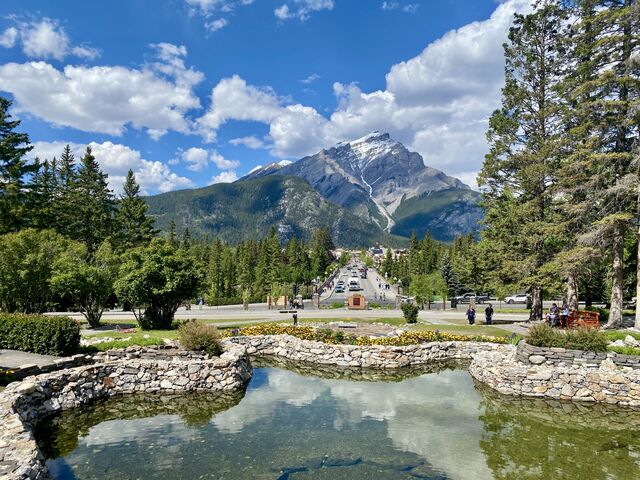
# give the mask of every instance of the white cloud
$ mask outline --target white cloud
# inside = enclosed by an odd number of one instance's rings
[[[207,167],[209,162],[209,152],[203,148],[192,147],[182,153],[182,159],[188,163],[189,163],[188,169],[194,171],[200,171]]]
[[[182,188],[192,187],[193,183],[189,178],[182,177],[171,171],[167,165],[159,161],[152,161],[142,158],[140,152],[125,145],[114,143],[108,141],[101,143],[91,142],[88,146],[92,148],[93,154],[100,165],[102,170],[109,175],[109,186],[118,194],[121,190],[128,170],[132,169],[140,186],[143,194],[152,194],[158,192],[164,192]],[[38,157],[42,159],[51,159],[59,156],[67,142],[58,141],[54,142],[34,142],[34,149],[29,153],[33,157]],[[84,154],[86,146],[75,143],[68,143],[75,154],[77,163]]]
[[[209,22],[205,23],[205,26],[209,32],[215,32],[222,29],[223,28],[229,24],[228,20],[224,18],[219,18]]]
[[[137,69],[118,66],[79,66],[67,65],[62,71],[46,62],[8,63],[0,66],[0,89],[13,94],[17,112],[25,112],[58,126],[68,126],[84,131],[120,135],[129,127],[146,130],[152,138],[157,138],[170,130],[188,134],[191,130],[189,122],[185,117],[186,112],[200,107],[199,99],[193,92],[193,86],[204,78],[201,73],[185,67],[183,57],[187,54],[186,47],[163,43],[152,46],[157,50],[158,62]]]
[[[485,140],[488,118],[493,110],[500,106],[500,91],[503,84],[504,60],[502,45],[506,40],[514,12],[525,12],[530,9],[529,0],[509,0],[499,5],[489,19],[468,24],[456,30],[452,30],[430,44],[416,57],[392,66],[386,77],[386,89],[365,93],[355,84],[333,84],[338,106],[328,119],[311,107],[291,103],[277,95],[273,90],[249,85],[239,76],[223,79],[212,89],[210,110],[197,121],[202,134],[208,140],[215,140],[218,128],[229,120],[254,121],[269,124],[270,149],[274,155],[291,158],[312,154],[339,141],[357,138],[373,130],[387,131],[410,148],[420,153],[428,165],[441,169],[450,174],[466,176],[467,182],[473,184],[467,174],[479,170],[488,147]]]
[[[418,4],[407,4],[402,7],[402,11],[409,13],[414,13],[418,10],[420,5]]]
[[[19,17],[11,17],[16,23],[16,27],[10,27],[4,31],[0,39],[0,46],[7,48],[13,47],[19,40],[22,45],[23,53],[29,57],[43,59],[51,58],[61,61],[69,55],[91,60],[97,58],[100,54],[99,50],[86,45],[73,46],[65,30],[57,20],[45,17],[39,20],[24,20]]]
[[[314,82],[320,78],[320,75],[314,73],[299,81],[302,83],[305,84],[310,84]]]
[[[192,147],[182,153],[181,158],[189,164],[187,168],[192,171],[203,171],[210,163],[214,163],[219,170],[234,170],[240,166],[240,162],[235,160],[230,160],[226,158],[216,150],[208,151],[198,147]]]
[[[236,146],[239,145],[243,145],[248,148],[255,149],[265,148],[265,143],[260,139],[254,136],[246,136],[244,137],[235,138],[230,140],[229,143]]]
[[[238,168],[240,165],[240,161],[226,159],[226,158],[215,150],[213,150],[210,155],[211,160],[219,169],[224,170],[230,170]]]
[[[208,141],[215,141],[217,129],[228,120],[249,120],[270,123],[280,111],[280,101],[272,90],[247,85],[246,81],[236,75],[229,78],[223,79],[212,89],[211,98],[211,106],[208,112],[197,121],[202,133]]]
[[[219,174],[211,178],[210,184],[223,183],[231,183],[235,182],[238,178],[237,174],[233,171],[224,171]]]
[[[293,0],[274,9],[274,15],[282,21],[296,18],[303,22],[309,19],[312,13],[324,10],[332,10],[334,6],[333,0]]]
[[[0,46],[6,48],[11,48],[15,45],[18,35],[18,30],[14,27],[10,27],[6,29],[0,36]]]
[[[394,1],[383,1],[381,7],[382,10],[393,10],[399,8],[399,3]]]

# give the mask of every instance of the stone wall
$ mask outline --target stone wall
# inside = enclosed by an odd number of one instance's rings
[[[459,342],[452,341],[444,342],[434,342],[401,347],[377,346],[336,345],[300,339],[289,335],[264,335],[266,336],[234,337],[228,340],[232,342],[247,346],[247,351],[250,355],[263,356],[274,356],[321,365],[333,365],[341,367],[372,368],[392,369],[416,365],[423,365],[438,361],[456,359],[471,359],[474,354],[480,351],[494,351],[504,349],[505,345],[491,343]]]
[[[584,363],[562,362],[558,363],[548,362],[536,365],[520,361],[516,347],[511,346],[505,350],[478,352],[474,357],[468,370],[474,378],[502,394],[527,397],[534,397],[583,402],[597,402],[636,407],[640,407],[640,370],[625,366],[618,366],[608,357],[598,363]]]
[[[20,380],[29,376],[36,375],[79,366],[94,362],[92,355],[78,354],[68,357],[64,357],[56,359],[52,363],[40,366],[35,364],[25,364],[15,368],[6,368],[0,367],[0,382],[4,382],[7,377],[11,381],[15,381]]]
[[[3,428],[0,434],[0,479],[46,479],[50,477],[32,434],[31,427],[60,410],[73,408],[100,398],[138,392],[231,391],[244,388],[251,375],[252,367],[244,346],[226,345],[224,353],[218,358],[191,352],[173,352],[148,348],[132,348],[122,351],[115,351],[96,356],[94,364],[27,378],[21,382],[13,382],[0,395],[0,424]]]
[[[632,355],[624,355],[613,352],[603,352],[599,353],[561,348],[549,347],[539,347],[530,345],[522,340],[518,345],[516,354],[517,360],[523,363],[537,365],[545,363],[556,365],[563,364],[572,364],[592,366],[599,366],[604,360],[608,359],[616,365],[620,367],[628,367],[636,369],[640,369],[640,356]]]

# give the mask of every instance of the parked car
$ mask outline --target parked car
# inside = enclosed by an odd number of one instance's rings
[[[477,294],[474,292],[469,292],[462,295],[454,297],[452,301],[458,304],[466,303],[470,303],[473,298],[477,304],[481,304],[490,299],[490,296],[487,294]]]
[[[504,301],[508,304],[522,303],[525,304],[529,301],[530,297],[530,295],[525,293],[523,294],[517,294],[504,297]]]

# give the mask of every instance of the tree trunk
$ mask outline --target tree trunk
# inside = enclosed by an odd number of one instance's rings
[[[621,223],[616,223],[612,233],[612,251],[613,255],[612,270],[612,284],[609,319],[604,328],[614,328],[620,326],[622,322],[623,304],[623,286],[624,276],[623,267],[624,245],[624,229]]]
[[[570,273],[566,281],[566,303],[570,310],[578,310],[579,306],[578,295],[578,288],[576,276],[572,273]]]
[[[531,306],[529,321],[533,321],[542,320],[543,316],[543,312],[542,289],[538,286],[533,286],[531,289],[531,296],[532,308]]]

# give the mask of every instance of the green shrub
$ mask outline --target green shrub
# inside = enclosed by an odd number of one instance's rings
[[[40,354],[62,356],[74,354],[78,352],[80,341],[80,329],[77,322],[68,317],[52,317],[40,315],[6,314],[0,314],[0,348],[18,350]]]
[[[417,323],[418,312],[418,308],[415,304],[403,303],[401,307],[404,317],[407,323],[413,324]]]
[[[551,327],[545,323],[539,323],[530,327],[529,334],[526,339],[527,343],[534,346],[547,347],[564,347],[566,340],[565,335],[561,332]]]
[[[575,330],[570,330],[565,333],[559,330],[552,328],[545,323],[541,323],[533,326],[529,330],[529,334],[526,340],[530,345],[544,347],[555,347],[596,352],[603,352],[607,350],[608,340],[606,335],[601,330],[586,328],[579,328]]]
[[[606,335],[599,330],[588,328],[579,328],[577,329],[568,331],[566,335],[566,348],[596,352],[603,352],[607,351],[608,341]]]
[[[381,308],[381,304],[380,303],[372,302],[370,303],[369,304],[369,308],[374,309],[379,309]]]
[[[195,351],[203,351],[213,355],[220,355],[222,348],[220,342],[220,336],[216,328],[212,326],[192,320],[184,322],[180,327],[178,337],[181,344],[185,349]]]

